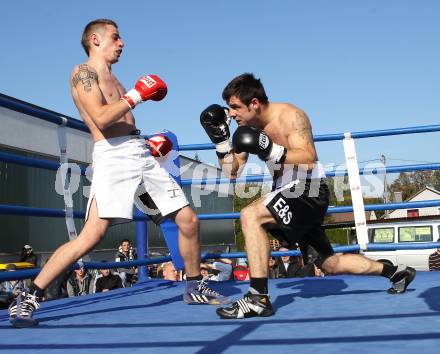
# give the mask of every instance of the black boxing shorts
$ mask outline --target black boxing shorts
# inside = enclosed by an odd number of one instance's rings
[[[277,225],[275,227],[271,225],[265,228],[286,247],[292,248],[298,243],[302,251],[309,245],[313,247],[318,253],[320,257],[320,262],[315,262],[320,267],[324,260],[334,254],[333,249],[328,239],[322,226],[329,203],[329,190],[325,178],[309,179],[302,180],[296,180],[289,183],[282,187],[276,189],[266,195],[263,200],[264,204],[268,209],[276,221]]]

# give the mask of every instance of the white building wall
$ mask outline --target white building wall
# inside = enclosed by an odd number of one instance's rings
[[[59,151],[58,134],[59,125],[2,107],[0,107],[0,120],[1,124],[0,135],[0,144],[6,146],[28,151],[56,157],[60,155]],[[67,149],[68,158],[76,161],[90,163],[93,145],[90,135],[91,134],[66,127]]]
[[[413,198],[409,200],[410,202],[417,201],[440,200],[440,195],[434,191],[430,189],[426,189],[420,193]],[[418,208],[419,212],[419,216],[439,215],[439,207],[429,207],[425,208]],[[389,214],[389,218],[402,218],[407,217],[407,211],[413,209],[398,209],[400,210],[395,210]]]

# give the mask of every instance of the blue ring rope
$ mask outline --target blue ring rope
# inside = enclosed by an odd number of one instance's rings
[[[166,262],[171,261],[171,256],[166,256],[164,257],[159,257],[150,259],[138,260],[134,261],[116,262],[89,262],[75,263],[68,269],[71,270],[78,269],[82,266],[87,269],[103,269],[124,268],[128,268],[138,266],[144,266],[153,264],[157,264]],[[0,281],[13,280],[18,280],[36,277],[41,270],[41,268],[32,268],[34,269],[23,270],[19,270],[11,272],[0,272]]]
[[[0,204],[0,215],[20,215],[44,217],[65,217],[65,211],[58,209],[40,208],[12,205],[6,205]],[[428,201],[421,201],[397,203],[375,204],[371,204],[365,205],[365,211],[400,209],[440,206],[440,200],[430,200]],[[216,213],[198,214],[199,220],[239,219],[241,213],[235,212],[230,213]],[[328,207],[328,214],[349,212],[353,211],[353,206],[341,206],[337,207]],[[133,216],[133,221],[147,221],[150,219],[146,216]],[[85,218],[85,213],[83,212],[73,212],[73,218]]]
[[[400,128],[380,130],[357,132],[351,132],[351,138],[355,139],[390,136],[395,135],[412,134],[419,133],[436,132],[440,131],[440,125],[428,125],[426,126],[420,126]],[[206,143],[202,144],[191,144],[179,145],[179,150],[182,151],[203,150],[207,150],[214,149],[215,145],[211,143]],[[344,133],[334,133],[336,134],[314,135],[314,141],[317,142],[343,140],[345,137]]]
[[[69,117],[63,115],[16,99],[12,97],[2,94],[0,94],[0,105],[18,112],[24,113],[28,115],[60,125],[62,124],[63,118],[67,119],[67,126],[74,129],[86,132],[90,132],[86,125],[82,121]],[[440,131],[440,125],[429,125],[425,126],[420,126],[399,128],[378,130],[358,132],[352,132],[351,134],[352,138],[365,138],[386,136],[408,134],[434,132]],[[194,150],[205,150],[214,148],[214,144],[209,143],[207,144],[197,144],[179,145],[179,151]],[[337,133],[333,134],[319,135],[314,136],[314,141],[328,141],[341,140],[345,137],[343,133]]]
[[[374,175],[384,173],[393,173],[408,172],[426,170],[440,170],[440,163],[431,163],[429,164],[416,164],[408,165],[388,166],[384,168],[377,167],[369,168],[361,168],[358,172],[362,175]],[[22,156],[15,154],[3,152],[0,151],[0,161],[19,164],[27,166],[40,168],[57,171],[61,167],[59,163],[46,160]],[[201,185],[209,184],[236,183],[262,182],[271,181],[272,177],[269,175],[252,175],[241,178],[235,179],[222,178],[204,179],[186,179],[181,181],[182,185],[190,185],[194,184]],[[345,169],[340,171],[326,171],[327,177],[340,176],[345,176],[349,173]],[[86,175],[86,167],[80,165],[81,175]]]

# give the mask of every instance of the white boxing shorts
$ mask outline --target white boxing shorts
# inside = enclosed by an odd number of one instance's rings
[[[111,224],[127,222],[133,219],[133,208],[134,204],[147,215],[157,224],[163,221],[166,216],[184,207],[189,204],[181,188],[172,177],[156,160],[151,154],[146,144],[145,139],[139,136],[123,136],[95,142],[93,150],[93,175],[86,215],[86,221],[88,217],[91,202],[95,197],[99,218],[112,219]]]

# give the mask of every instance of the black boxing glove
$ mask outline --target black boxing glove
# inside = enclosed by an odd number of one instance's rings
[[[217,104],[213,104],[208,107],[201,113],[200,118],[200,122],[202,126],[205,130],[211,141],[215,144],[217,156],[220,158],[224,158],[227,154],[231,152],[232,148],[229,138],[230,138],[229,125],[230,119],[227,114],[228,109]]]
[[[280,163],[284,162],[286,156],[287,150],[285,147],[276,144],[260,129],[250,126],[239,126],[235,132],[232,139],[232,144],[234,151],[238,153],[245,152],[258,155],[259,158],[265,161],[269,161],[275,163]]]

